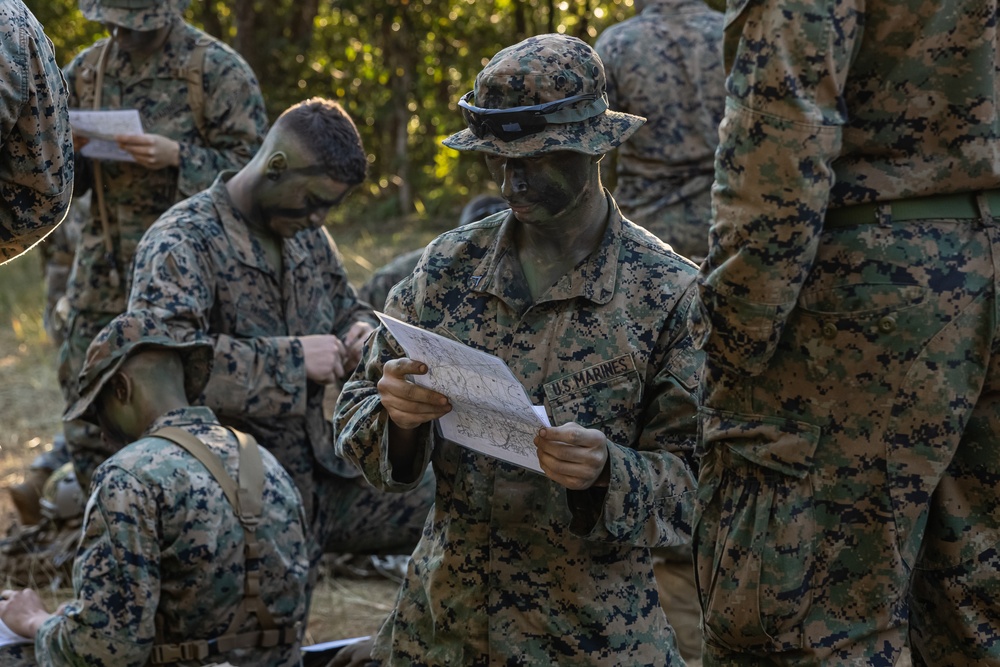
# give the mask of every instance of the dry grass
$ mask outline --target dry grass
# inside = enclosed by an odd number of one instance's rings
[[[0,268],[0,537],[17,521],[9,495],[2,489],[22,481],[24,472],[33,458],[47,447],[60,428],[63,403],[56,376],[57,350],[48,338],[42,324],[42,310],[45,299],[40,258],[36,250]],[[309,623],[309,634],[316,642],[375,633],[393,604],[399,584],[385,579],[358,579],[324,578],[315,592]],[[352,281],[359,285],[379,266],[401,253],[423,245],[451,225],[447,222],[403,218],[348,226],[343,223],[331,228]],[[70,597],[72,590],[62,589],[40,591],[51,610]]]

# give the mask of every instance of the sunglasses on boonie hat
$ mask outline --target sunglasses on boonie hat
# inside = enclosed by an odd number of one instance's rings
[[[594,92],[575,95],[567,98],[537,105],[502,108],[481,108],[472,104],[475,98],[475,91],[470,91],[459,100],[465,122],[472,133],[478,138],[482,139],[491,135],[503,141],[510,141],[543,131],[550,124],[561,124],[574,123],[598,116],[608,109],[607,97]],[[565,108],[583,102],[591,102],[585,106],[576,108]]]

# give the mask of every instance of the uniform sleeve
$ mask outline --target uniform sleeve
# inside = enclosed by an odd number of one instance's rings
[[[417,487],[430,460],[432,448],[432,431],[430,422],[417,429],[418,448],[409,470],[394,471],[388,455],[390,444],[388,434],[389,416],[381,404],[377,384],[382,377],[384,365],[393,359],[406,356],[388,334],[384,326],[380,325],[374,335],[370,337],[363,351],[361,363],[343,388],[336,405],[333,419],[336,435],[335,440],[337,455],[354,463],[361,471],[367,481],[375,487],[383,490],[399,492],[410,490]],[[401,316],[405,321],[417,321],[412,317]],[[392,291],[394,296],[406,283]]]
[[[225,334],[211,334],[215,348],[213,371],[204,392],[204,403],[221,415],[243,416],[250,414],[257,418],[306,414],[307,398],[305,366],[301,344],[296,337],[275,337],[238,338]],[[133,284],[129,300],[129,309],[148,309],[154,311],[177,340],[192,340],[215,328],[210,321],[215,297],[215,284],[226,277],[216,275],[208,260],[210,253],[206,241],[193,234],[157,233],[152,227],[138,247],[133,274]],[[174,228],[183,228],[183,221],[178,220]]]
[[[125,667],[145,665],[149,658],[155,637],[155,615],[160,595],[160,551],[157,533],[157,510],[159,499],[132,475],[115,466],[105,466],[98,471],[86,512],[83,534],[74,567],[75,600],[68,604],[64,614],[54,616],[40,628],[35,644],[39,664],[49,666],[92,664],[106,664],[112,655],[114,665]]]
[[[693,288],[687,290],[671,320],[673,324],[662,334],[655,355],[659,362],[645,390],[650,396],[638,418],[643,425],[637,444],[609,442],[609,483],[607,488],[594,487],[584,491],[568,491],[567,496],[572,517],[571,530],[584,538],[647,547],[678,545],[690,541],[696,489],[694,447],[697,434],[697,403],[695,394],[702,366],[702,355],[696,348],[685,322],[695,297]]]
[[[217,43],[209,47],[206,53],[203,79],[204,93],[204,121],[207,146],[184,142],[180,144],[178,187],[182,194],[189,196],[208,188],[221,171],[239,169],[246,165],[260,146],[267,129],[267,116],[259,84],[249,65],[235,52]]]
[[[762,372],[773,353],[803,284],[812,267],[834,176],[832,164],[839,154],[846,115],[842,96],[847,71],[861,34],[860,17],[863,5],[856,1],[790,2],[783,0],[730,0],[726,18],[725,57],[729,73],[725,114],[719,129],[720,144],[716,154],[709,256],[702,266],[700,277],[700,306],[693,319],[693,330],[712,361],[750,376]]]
[[[6,3],[0,13],[0,64],[5,74],[0,86],[0,264],[22,253],[54,229],[64,218],[72,195],[73,175],[73,149],[68,114],[66,85],[55,60],[51,43],[44,34],[40,25],[20,3]]]
[[[325,228],[321,228],[328,254],[322,265],[327,275],[328,293],[333,302],[333,310],[336,314],[332,333],[343,338],[355,323],[361,321],[377,326],[378,321],[369,303],[360,297],[350,282],[340,254],[330,234]]]

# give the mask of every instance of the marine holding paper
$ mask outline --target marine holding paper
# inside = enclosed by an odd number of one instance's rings
[[[562,665],[681,664],[673,632],[658,603],[649,548],[686,542],[690,537],[694,492],[695,388],[702,363],[685,326],[696,268],[649,233],[624,219],[600,179],[599,160],[641,126],[642,118],[607,111],[603,66],[595,52],[580,39],[542,34],[500,51],[478,76],[475,89],[460,101],[469,128],[446,139],[450,147],[484,153],[488,168],[511,209],[442,235],[429,245],[414,273],[391,290],[386,313],[501,358],[536,405],[544,406],[553,426],[539,428],[533,442],[542,474],[462,446],[441,436],[433,424],[453,409],[449,397],[407,379],[436,372],[426,359],[410,359],[383,326],[370,338],[361,363],[342,393],[335,412],[339,453],[358,463],[370,483],[395,492],[413,488],[429,461],[437,479],[437,498],[393,612],[378,636],[373,654],[384,665],[558,664]],[[502,448],[510,435],[484,412],[473,428]]]

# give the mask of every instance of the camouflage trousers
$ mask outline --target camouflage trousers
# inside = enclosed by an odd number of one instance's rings
[[[1000,664],[1000,320],[998,278],[1000,227],[988,220],[924,221],[865,225],[824,231],[813,268],[772,360],[761,375],[749,378],[708,363],[699,418],[702,459],[695,539],[696,575],[704,618],[704,665],[893,665],[909,636],[915,665]]]
[[[707,190],[690,198],[665,207],[642,207],[629,210],[625,205],[621,205],[623,213],[628,219],[643,227],[671,246],[675,252],[698,263],[707,255],[708,237],[711,218],[711,192]]]

